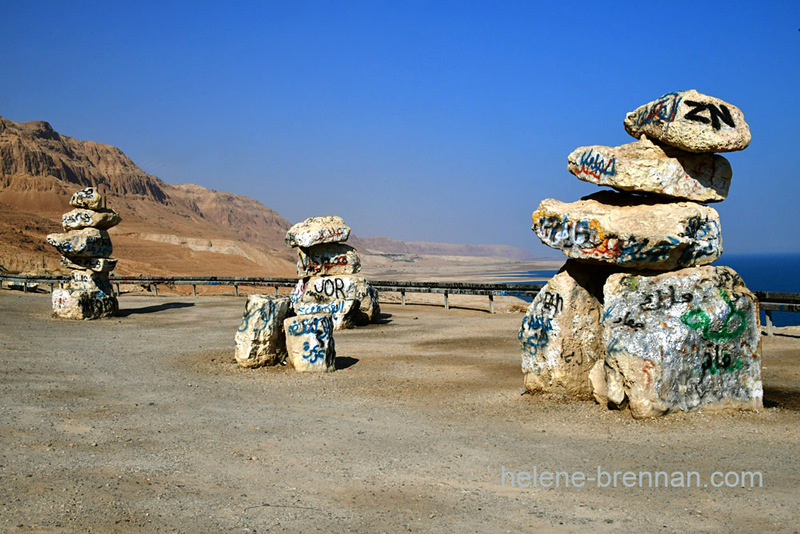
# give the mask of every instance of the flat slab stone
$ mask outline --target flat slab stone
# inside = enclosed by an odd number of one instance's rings
[[[274,295],[260,294],[254,294],[248,296],[241,323],[234,337],[235,347],[235,358],[239,366],[245,368],[253,368],[268,365],[277,365],[283,362],[287,355],[286,345],[283,324],[291,309],[291,302],[289,298]]]
[[[56,247],[62,255],[70,257],[107,257],[111,255],[113,249],[110,237],[106,231],[93,228],[85,228],[80,230],[75,230],[65,233],[49,234],[46,238],[48,243]]]
[[[112,286],[106,273],[96,273],[92,271],[74,271],[71,276],[71,280],[69,284],[70,289],[87,291],[93,293],[99,293],[103,295],[108,295],[113,296],[114,294]]]
[[[327,243],[306,248],[299,248],[298,253],[298,259],[297,268],[298,276],[303,277],[321,275],[330,275],[353,274],[358,273],[361,268],[360,258],[356,250],[351,246],[340,243]]]
[[[324,314],[312,314],[310,315],[299,315],[286,319],[284,326],[289,362],[297,372],[331,372],[335,370],[335,351],[333,335],[333,324],[330,315]]]
[[[522,366],[525,386],[528,391],[562,394],[582,398],[590,398],[592,393],[589,372],[597,361],[604,361],[605,353],[600,319],[602,307],[599,297],[607,274],[604,269],[569,260],[559,273],[548,281],[529,306],[518,335],[522,350]]]
[[[707,153],[736,151],[745,149],[751,141],[750,130],[740,109],[720,99],[699,93],[695,90],[669,93],[627,114],[624,123],[626,131],[637,139],[643,134],[650,138],[686,151]]]
[[[336,276],[323,276],[311,277],[306,281],[303,293],[298,303],[331,303],[338,300],[349,299],[358,301],[357,309],[351,314],[355,323],[361,325],[377,321],[380,311],[378,292],[362,277],[354,275],[338,275]]]
[[[52,294],[52,302],[53,316],[65,319],[90,320],[115,316],[119,308],[117,298],[109,294],[83,290],[55,289]]]
[[[70,201],[70,205],[76,208],[83,208],[95,210],[102,207],[105,199],[103,195],[101,195],[97,189],[93,187],[89,187],[80,190],[73,194]]]
[[[361,323],[356,318],[359,305],[359,301],[355,299],[339,299],[326,303],[317,303],[313,302],[299,303],[295,306],[295,312],[299,315],[322,314],[329,314],[332,318],[334,330],[340,330],[356,326]]]
[[[544,199],[533,214],[533,230],[543,243],[575,259],[608,263],[636,269],[668,270],[711,263],[722,254],[722,242],[718,213],[712,208],[691,202],[665,202],[624,193],[606,191],[593,194],[575,203],[566,203],[553,199]]]
[[[612,274],[604,286],[603,337],[606,346],[605,385],[597,389],[611,404],[621,405],[627,397],[633,417],[652,417],[679,410],[734,408],[739,409],[758,409],[762,407],[761,356],[761,340],[757,301],[736,272],[724,266],[705,266],[654,275]]]
[[[95,258],[73,257],[61,256],[61,265],[67,268],[75,270],[87,270],[99,273],[108,273],[116,267],[118,259],[114,258]]]
[[[118,213],[112,209],[102,209],[94,210],[77,208],[67,213],[62,216],[62,226],[65,231],[74,230],[84,228],[94,228],[106,230],[119,224],[122,220]]]
[[[724,157],[714,154],[696,154],[658,145],[645,138],[639,141],[615,147],[601,146],[579,147],[568,156],[568,171],[583,181],[627,191],[650,193],[700,202],[719,202],[727,197],[732,175],[731,165]]]
[[[324,243],[343,242],[349,238],[350,231],[350,227],[346,225],[341,217],[337,216],[323,216],[319,217],[312,217],[294,225],[288,231],[285,237],[286,246],[307,248]]]

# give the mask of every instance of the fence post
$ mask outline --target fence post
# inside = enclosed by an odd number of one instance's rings
[[[54,283],[50,283],[51,295],[54,291]]]
[[[276,285],[274,287],[275,294],[276,296],[279,295],[279,287],[280,286]]]
[[[196,297],[197,295],[197,288],[196,290],[197,285],[196,284],[192,284],[193,292],[193,296]]]
[[[401,305],[405,306],[406,304],[406,293],[404,289],[400,291],[401,295]]]
[[[489,308],[490,314],[494,314],[494,301],[493,297],[494,295],[490,293],[489,296]]]
[[[239,297],[239,288],[238,284],[234,284],[235,293],[235,297]]]
[[[444,295],[444,304],[445,310],[449,310],[449,305],[448,294],[445,290]]]
[[[153,284],[154,289],[155,293],[155,296],[158,296],[158,286],[157,284]]]
[[[120,284],[118,283],[116,283],[116,288],[118,297],[120,294],[121,296]]]
[[[772,335],[773,337],[773,329],[772,310],[765,310],[766,319],[767,335],[771,337]]]

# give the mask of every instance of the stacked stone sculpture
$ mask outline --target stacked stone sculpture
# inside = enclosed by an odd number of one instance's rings
[[[112,244],[107,230],[121,222],[121,218],[116,211],[105,207],[105,198],[95,188],[89,187],[76,192],[70,200],[70,205],[76,208],[62,216],[62,226],[66,233],[51,234],[45,239],[62,254],[61,262],[63,266],[72,270],[72,277],[66,288],[54,290],[52,296],[53,315],[57,317],[72,319],[94,319],[113,316],[118,310],[118,302],[108,278],[110,272],[115,268],[117,260],[110,257],[112,250]]]
[[[599,192],[571,204],[546,198],[533,214],[533,230],[543,243],[564,252],[571,259],[531,302],[519,333],[522,350],[522,365],[527,390],[594,398],[608,407],[629,407],[634,417],[652,417],[679,410],[730,408],[755,409],[762,407],[761,348],[758,302],[737,273],[727,267],[709,265],[722,255],[722,241],[718,212],[705,204],[726,199],[733,171],[726,159],[714,153],[742,150],[750,143],[750,131],[739,108],[693,90],[666,94],[626,115],[624,126],[638,141],[617,147],[595,146],[580,147],[568,156],[568,170],[581,180],[618,190]]]
[[[329,372],[335,370],[335,349],[332,331],[374,321],[379,315],[378,293],[363,278],[354,275],[360,271],[360,259],[355,249],[343,243],[349,237],[350,229],[339,216],[312,217],[294,226],[287,232],[285,240],[288,246],[298,248],[298,283],[290,297],[267,295],[252,295],[248,298],[242,322],[235,336],[235,358],[240,366],[248,368],[281,364],[287,361],[299,372]]]

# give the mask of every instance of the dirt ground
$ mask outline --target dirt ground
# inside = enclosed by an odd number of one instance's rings
[[[7,532],[404,532],[639,531],[646,532],[731,531],[796,532],[800,527],[797,489],[800,485],[800,328],[785,328],[764,341],[763,375],[766,408],[759,412],[677,414],[656,420],[636,421],[626,412],[607,410],[594,403],[523,394],[517,334],[522,314],[487,313],[487,300],[451,299],[452,310],[445,311],[440,303],[384,304],[381,324],[335,333],[339,371],[324,375],[298,374],[287,368],[240,370],[233,362],[233,337],[244,309],[245,298],[122,296],[120,317],[90,322],[52,320],[48,295],[0,291],[0,531]],[[615,487],[601,475],[628,472],[700,473],[700,487],[625,487],[620,477]],[[524,483],[534,469],[597,478],[596,482],[543,486]],[[760,472],[762,481],[754,487],[712,487],[714,473]]]

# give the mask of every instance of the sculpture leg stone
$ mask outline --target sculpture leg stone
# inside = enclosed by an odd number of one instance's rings
[[[114,316],[118,310],[118,299],[112,295],[100,291],[65,289],[55,289],[52,294],[52,300],[53,316],[60,318],[81,320],[85,319],[89,320]]]
[[[299,315],[287,319],[284,323],[289,363],[299,372],[330,372],[335,370],[335,352],[333,336],[333,322],[329,314],[310,314],[308,315]]]
[[[762,408],[763,392],[761,378],[761,340],[757,301],[736,272],[727,267],[706,266],[685,269],[658,275],[615,274],[609,277],[604,289],[603,336],[607,352],[605,363],[605,393],[602,384],[594,390],[598,400],[620,405],[627,398],[633,416],[638,418],[658,416],[678,410],[739,408],[744,409]]]
[[[283,323],[291,309],[291,302],[289,297],[279,297],[275,295],[255,294],[249,296],[245,308],[241,324],[235,335],[235,359],[240,367],[253,368],[268,365],[279,365],[285,358],[287,353],[283,327]]]

